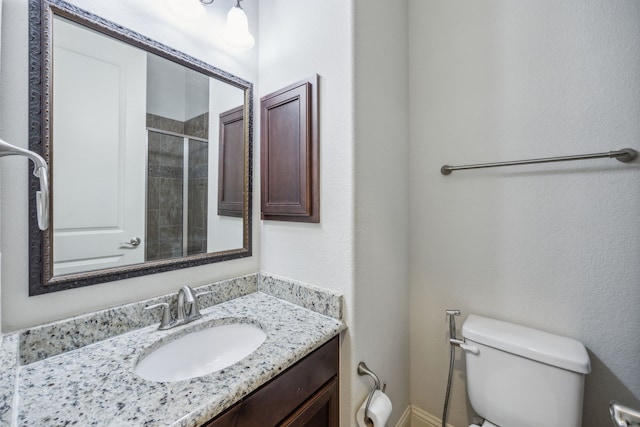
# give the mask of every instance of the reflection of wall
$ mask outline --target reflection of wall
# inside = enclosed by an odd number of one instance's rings
[[[213,213],[209,217],[208,240],[208,252],[219,251],[242,247],[243,225],[242,218],[218,215],[218,189],[219,123],[220,113],[227,111],[244,103],[244,93],[238,89],[212,78],[209,84],[210,99],[209,108],[210,113],[209,120],[209,126],[212,131],[210,136],[209,159],[209,186],[208,210]],[[256,150],[257,140],[254,140],[254,165],[259,154]],[[257,115],[253,123],[257,123]]]
[[[207,111],[209,99],[208,85],[209,78],[200,73],[153,54],[147,54],[147,112],[156,115],[186,122],[190,118],[200,115]]]
[[[187,251],[188,255],[206,252],[207,240],[207,215],[208,161],[207,157],[208,143],[190,140],[188,155],[188,211],[186,219],[183,212],[184,195],[185,163],[184,153],[185,139],[181,137],[150,131],[148,138],[148,173],[147,216],[147,247],[146,260],[154,260],[181,257],[183,253],[184,238],[187,237]],[[191,136],[208,137],[208,114],[205,113],[186,122],[182,122],[150,114],[146,115],[148,127]],[[184,236],[184,222],[187,218],[187,235]]]

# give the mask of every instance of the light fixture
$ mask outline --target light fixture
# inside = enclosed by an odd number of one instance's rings
[[[240,4],[240,0],[235,0],[236,4],[231,8],[227,15],[226,27],[223,32],[223,38],[226,43],[233,48],[239,50],[247,50],[253,47],[255,43],[253,35],[249,32],[248,19],[246,14]],[[203,5],[212,5],[215,0],[164,0],[168,10],[174,15],[185,21],[200,21],[207,17]]]
[[[224,39],[228,44],[237,49],[246,50],[251,48],[254,46],[255,42],[254,38],[249,31],[247,17],[244,11],[240,5],[241,0],[237,0],[236,5],[228,12],[226,28],[224,34]]]
[[[255,39],[249,31],[247,16],[240,4],[240,0],[236,0],[236,4],[232,7],[228,13],[226,27],[223,34],[223,37],[226,43],[232,47],[239,50],[247,50],[253,47],[255,43]],[[199,0],[201,4],[210,5],[215,1],[213,0]]]

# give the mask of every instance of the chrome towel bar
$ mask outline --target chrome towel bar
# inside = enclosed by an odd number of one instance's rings
[[[506,166],[510,166],[542,163],[557,162],[603,158],[614,158],[622,162],[629,162],[637,158],[638,154],[636,150],[628,148],[620,150],[601,153],[556,157],[533,159],[512,161],[489,163],[454,166],[446,165],[442,166],[441,171],[442,175],[448,175],[455,170],[460,170],[486,168]]]

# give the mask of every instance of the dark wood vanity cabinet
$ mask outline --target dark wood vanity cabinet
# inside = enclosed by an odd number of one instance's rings
[[[293,414],[280,424],[282,427],[338,427],[339,424],[338,419],[339,415],[338,410],[338,381],[336,377],[325,385],[322,389],[317,392]]]
[[[339,399],[338,387],[339,337],[336,336],[328,342],[215,418],[204,424],[203,427],[269,427],[273,426],[300,427],[338,427],[339,423],[338,403]]]

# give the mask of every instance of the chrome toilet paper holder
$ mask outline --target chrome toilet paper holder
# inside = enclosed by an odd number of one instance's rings
[[[386,389],[386,381],[383,385],[381,390],[380,381],[377,375],[371,370],[367,366],[363,361],[358,364],[357,371],[358,375],[363,376],[370,376],[374,381],[374,385],[370,391],[368,395],[367,401],[365,407],[365,419],[371,420],[368,413],[370,404],[373,396],[376,390],[380,390],[384,393]]]
[[[610,401],[609,409],[612,420],[617,427],[624,427],[638,425],[640,424],[640,411],[625,406],[616,401]]]

